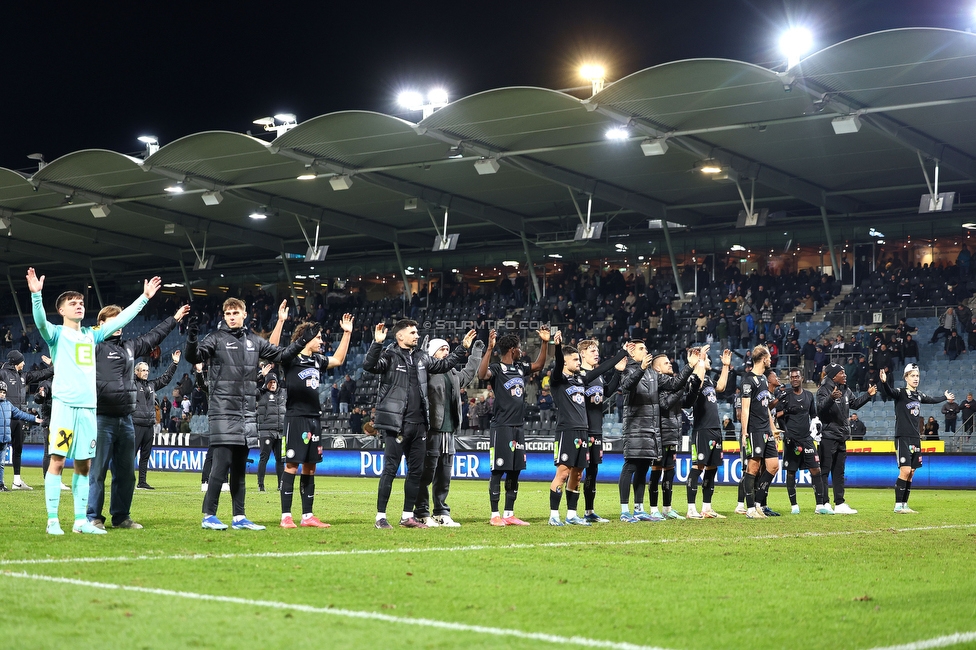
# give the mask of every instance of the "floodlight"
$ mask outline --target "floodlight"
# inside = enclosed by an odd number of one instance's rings
[[[474,166],[479,175],[495,174],[499,171],[500,166],[497,160],[492,158],[485,158],[475,162]]]
[[[711,158],[699,162],[697,166],[699,172],[705,174],[713,175],[722,173],[723,169],[721,163],[717,160]]]
[[[267,210],[265,206],[262,207],[249,214],[249,218],[256,220],[263,220],[267,218]]]
[[[813,44],[813,40],[812,33],[808,29],[801,27],[794,27],[786,31],[781,37],[779,43],[780,49],[787,57],[787,69],[792,68],[799,64],[800,58],[812,48]]]
[[[347,174],[334,176],[328,180],[334,191],[348,190],[353,183],[352,178]]]
[[[414,91],[403,91],[398,96],[397,102],[400,106],[409,110],[421,110],[423,106],[424,102],[422,95],[418,92]]]
[[[0,230],[10,229],[11,225],[11,219],[6,217],[0,217]]]
[[[831,119],[831,125],[836,135],[845,134],[856,133],[860,130],[861,126],[860,120],[856,114],[841,116]]]
[[[317,178],[317,174],[311,170],[307,170],[301,174],[296,178],[299,180],[314,180]]]
[[[624,128],[620,127],[615,127],[608,130],[605,135],[608,139],[613,140],[627,140],[630,136],[629,132]]]
[[[179,194],[185,191],[183,186],[181,182],[178,182],[174,184],[166,187],[165,186],[164,191],[173,194]]]
[[[201,197],[205,205],[211,206],[218,205],[222,202],[223,198],[221,193],[218,191],[207,191],[202,194]]]
[[[591,82],[605,79],[605,70],[603,66],[599,65],[586,64],[580,67],[580,76],[584,79]]]
[[[286,113],[275,114],[274,119],[286,123],[295,123],[297,119],[295,115],[296,114]]]
[[[428,101],[434,105],[446,105],[448,102],[448,94],[446,90],[442,88],[434,88],[429,91],[428,96]]]
[[[642,141],[640,146],[642,151],[645,156],[653,156],[662,155],[666,153],[668,149],[667,141],[663,138],[650,138]]]
[[[91,207],[90,210],[92,214],[95,218],[104,218],[108,216],[111,211],[108,205],[104,204],[98,204]]]
[[[253,120],[253,124],[259,125],[267,127],[273,127],[275,123],[274,117],[264,117]]]

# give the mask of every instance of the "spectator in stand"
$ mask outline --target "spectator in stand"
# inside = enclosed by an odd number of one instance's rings
[[[950,333],[955,331],[956,318],[954,309],[949,306],[939,320],[939,326],[934,332],[930,341],[932,344],[936,343],[940,334],[945,334],[947,338]]]
[[[653,349],[655,347],[661,320],[656,309],[652,309],[648,321],[647,337],[646,344]],[[608,358],[613,355],[607,355],[607,350],[601,350],[601,357]],[[612,341],[609,341],[612,345],[607,347],[616,347]]]
[[[480,429],[481,418],[478,412],[478,401],[474,398],[470,398],[468,401],[468,417],[469,429],[476,432]]]
[[[336,416],[339,412],[339,394],[340,392],[337,384],[333,383],[331,387],[330,394],[330,404],[332,413]]]
[[[958,335],[956,331],[952,331],[946,339],[944,345],[944,354],[948,359],[950,361],[956,360],[960,354],[967,352],[966,351],[965,345],[962,340]]]
[[[817,348],[815,339],[811,338],[802,346],[801,353],[803,358],[804,378],[808,381],[815,380],[814,375],[816,367],[815,358],[817,354]]]
[[[548,426],[551,420],[553,409],[553,398],[548,389],[542,389],[541,393],[538,398],[538,405],[540,413],[540,419],[543,425]]]
[[[965,433],[970,434],[973,432],[974,426],[974,419],[976,419],[976,400],[974,400],[972,391],[967,396],[966,400],[961,403],[960,410],[963,421],[963,426]]]
[[[347,383],[343,383],[338,392],[339,412],[341,414],[349,414],[349,407],[352,397],[347,387]]]
[[[943,404],[941,411],[945,418],[945,433],[956,433],[957,416],[961,410],[961,405],[955,401],[953,397]]]
[[[917,342],[913,338],[911,334],[906,334],[904,338],[904,344],[902,348],[905,363],[912,363],[917,365],[918,361],[919,351]]]
[[[939,424],[934,417],[929,417],[928,421],[925,424],[923,430],[923,439],[928,440],[939,440]]]
[[[976,316],[973,316],[965,325],[965,330],[967,334],[967,340],[968,348],[972,349],[976,348]]]
[[[350,431],[352,435],[361,435],[363,431],[363,413],[360,407],[356,406],[352,410],[349,417],[349,421]]]
[[[860,441],[864,441],[866,434],[866,427],[863,421],[860,420],[857,413],[851,413],[850,418],[851,440]]]
[[[708,320],[704,312],[700,311],[695,322],[696,342],[701,343],[705,342]]]

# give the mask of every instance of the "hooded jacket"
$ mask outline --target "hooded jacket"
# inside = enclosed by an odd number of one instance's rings
[[[28,385],[52,378],[54,373],[53,367],[49,366],[35,371],[18,371],[13,363],[7,362],[0,366],[0,379],[6,383],[8,388],[7,399],[12,405],[22,409],[26,404],[26,390]]]
[[[701,382],[696,375],[691,375],[686,383],[677,392],[677,400],[666,411],[662,408],[661,415],[661,422],[662,444],[666,446],[671,445],[681,445],[682,439],[682,409],[685,403],[693,403],[697,398],[698,392],[701,388]],[[673,380],[674,376],[659,374],[659,391],[663,392],[661,379]]]
[[[371,344],[363,363],[363,370],[381,376],[380,386],[377,394],[376,415],[373,425],[378,429],[390,432],[402,432],[404,413],[407,407],[409,384],[409,374],[405,364],[416,364],[419,387],[422,399],[422,409],[426,426],[430,430],[430,404],[428,396],[428,375],[447,373],[455,366],[466,359],[466,353],[463,347],[459,346],[444,359],[436,360],[418,346],[410,350],[402,349],[395,341],[386,347],[374,340]]]
[[[168,369],[160,376],[154,379],[143,380],[135,378],[134,382],[136,391],[136,407],[132,415],[133,425],[152,428],[156,422],[155,406],[156,392],[167,386],[174,376],[177,369],[177,363],[171,363]]]
[[[452,368],[447,374],[452,384],[454,400],[451,404],[446,404],[446,389],[443,381],[435,379],[429,379],[427,392],[430,408],[429,413],[430,431],[439,432],[444,420],[445,408],[451,408],[451,420],[454,424],[455,431],[461,427],[462,423],[461,418],[462,410],[460,394],[462,388],[467,386],[475,376],[483,355],[484,345],[483,341],[475,341],[472,346],[471,353],[466,364],[462,369]],[[450,453],[454,453],[453,437],[450,446]]]
[[[134,339],[123,341],[118,333],[107,338],[96,346],[96,368],[97,414],[120,417],[132,414],[136,409],[136,386],[133,372],[135,359],[147,355],[164,340],[177,324],[175,318],[169,317],[148,333]]]
[[[857,410],[869,401],[871,397],[867,392],[855,398],[853,392],[845,385],[838,385],[830,377],[825,377],[816,395],[817,413],[823,425],[822,435],[825,438],[843,442],[849,440],[851,435],[849,416],[851,409]],[[836,400],[830,397],[835,387],[840,388],[842,396]]]
[[[273,392],[267,388],[267,377],[263,377],[258,389],[257,406],[257,414],[258,430],[261,435],[280,438],[281,433],[284,429],[284,420],[286,411],[287,393],[281,381],[276,379],[277,389]]]
[[[642,371],[640,363],[631,359],[624,370],[620,383],[620,388],[624,397],[624,459],[642,459],[653,460],[662,456],[661,411],[667,412],[673,405],[681,403],[681,390],[687,382],[694,368],[689,364],[674,376],[661,375],[649,367]]]
[[[258,443],[256,404],[258,363],[262,359],[275,363],[296,357],[306,344],[301,340],[295,341],[286,348],[278,347],[244,327],[231,330],[223,321],[217,329],[199,341],[188,337],[185,356],[190,364],[210,362],[207,374],[207,390],[209,397],[208,417],[210,428],[210,445],[245,445],[256,448]]]
[[[13,419],[20,420],[32,423],[36,422],[36,417],[19,409],[8,400],[6,399],[0,401],[0,444],[11,443],[11,423]]]

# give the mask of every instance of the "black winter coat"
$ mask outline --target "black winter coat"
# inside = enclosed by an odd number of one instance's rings
[[[48,367],[33,371],[17,371],[14,364],[8,362],[0,366],[0,379],[7,384],[7,401],[22,410],[26,405],[26,390],[29,385],[52,378],[54,373],[53,367]]]
[[[284,422],[287,398],[287,391],[279,383],[279,388],[274,392],[268,391],[265,381],[258,390],[257,405],[257,416],[258,430],[261,435],[280,438],[284,428]]]
[[[209,362],[207,381],[209,400],[208,416],[210,428],[210,445],[246,445],[256,449],[258,442],[256,405],[258,362],[262,359],[275,363],[295,358],[305,345],[299,339],[285,348],[276,346],[245,328],[229,329],[223,323],[201,341],[188,340],[185,355],[190,364]]]
[[[385,348],[374,340],[371,344],[363,363],[363,369],[374,374],[382,375],[377,397],[376,407],[375,428],[389,432],[402,432],[404,413],[407,407],[409,374],[406,367],[406,363],[415,363],[416,367],[426,427],[430,428],[429,416],[430,408],[427,390],[428,375],[445,373],[466,360],[466,350],[460,346],[443,359],[437,361],[418,346],[411,351],[400,348],[395,341]],[[408,354],[413,362],[407,360]]]
[[[171,363],[168,369],[160,376],[154,379],[135,379],[136,397],[136,407],[132,415],[133,426],[153,427],[156,422],[155,402],[156,398],[156,392],[166,387],[172,379],[177,369],[177,363]]]
[[[662,456],[661,411],[667,412],[673,405],[681,403],[681,391],[694,369],[689,364],[676,376],[661,375],[649,367],[642,371],[640,363],[630,360],[622,375],[620,387],[624,397],[624,459],[640,459],[653,460]]]
[[[673,403],[667,411],[661,410],[662,445],[681,445],[682,439],[682,409],[685,403],[694,403],[701,387],[701,382],[696,375],[691,375],[686,384],[677,393],[678,400]],[[659,375],[659,391],[663,392],[661,379],[674,379],[670,375]]]
[[[856,398],[849,388],[835,384],[829,377],[825,377],[816,395],[817,414],[821,421],[823,426],[822,434],[824,438],[840,441],[848,441],[851,435],[849,415],[851,409],[857,410],[869,401],[871,397],[867,392]],[[835,387],[841,388],[841,398],[837,400],[833,399],[831,395]]]
[[[120,335],[113,335],[96,346],[97,415],[124,416],[132,414],[136,409],[136,388],[133,370],[135,359],[147,355],[166,338],[169,333],[176,327],[177,322],[173,317],[169,317],[148,333],[134,339],[123,341]]]

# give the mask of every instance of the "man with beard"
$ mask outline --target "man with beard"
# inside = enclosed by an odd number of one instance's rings
[[[785,427],[784,456],[787,490],[791,505],[791,514],[800,514],[800,508],[797,502],[796,483],[796,473],[800,470],[809,470],[816,500],[816,513],[821,514],[833,513],[826,504],[826,492],[820,467],[820,461],[814,438],[819,435],[820,420],[816,416],[816,401],[813,394],[802,388],[802,374],[798,368],[791,368],[789,372],[790,390],[784,393],[780,402]]]

